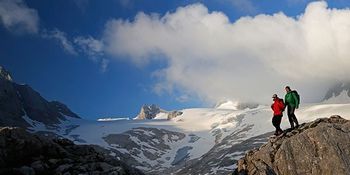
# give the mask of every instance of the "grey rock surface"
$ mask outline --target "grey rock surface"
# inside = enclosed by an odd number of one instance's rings
[[[297,175],[302,174],[309,175],[329,174],[346,175],[350,174],[350,124],[349,120],[344,119],[339,116],[333,116],[331,117],[318,119],[312,122],[301,125],[299,128],[285,133],[281,136],[276,138],[270,139],[268,143],[255,150],[248,152],[245,157],[238,161],[238,167],[234,173],[238,175],[253,175],[257,174],[262,175],[273,175],[277,174],[284,175]]]

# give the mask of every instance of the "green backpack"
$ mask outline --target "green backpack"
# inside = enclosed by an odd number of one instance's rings
[[[299,105],[300,103],[300,96],[296,90],[293,90],[292,93],[294,93],[296,95]]]

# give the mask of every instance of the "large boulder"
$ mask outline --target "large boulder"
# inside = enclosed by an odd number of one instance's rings
[[[350,174],[350,124],[349,120],[344,119],[339,116],[331,116],[333,117],[318,119],[312,122],[301,125],[299,128],[285,133],[282,136],[268,140],[270,141],[258,149],[248,152],[245,157],[238,161],[238,166],[234,174],[245,175],[253,175],[257,174],[262,175],[273,175],[277,174],[286,175],[313,174],[311,175],[328,174],[332,174],[343,175]]]

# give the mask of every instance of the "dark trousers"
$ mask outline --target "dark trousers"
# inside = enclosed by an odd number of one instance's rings
[[[295,111],[295,107],[292,107],[288,105],[287,108],[287,112],[288,118],[292,129],[293,127],[294,129],[294,122],[298,128],[299,124],[298,121],[294,113]]]
[[[282,118],[282,115],[274,115],[272,119],[272,123],[273,125],[276,129],[276,134],[278,131],[282,131],[282,129],[280,127],[281,122]]]

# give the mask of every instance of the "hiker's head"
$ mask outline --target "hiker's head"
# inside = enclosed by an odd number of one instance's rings
[[[273,97],[273,100],[279,99],[278,98],[277,94],[273,94],[272,99]]]
[[[291,91],[291,88],[288,86],[286,86],[285,89],[287,93]]]

